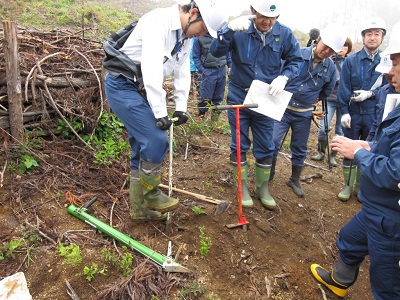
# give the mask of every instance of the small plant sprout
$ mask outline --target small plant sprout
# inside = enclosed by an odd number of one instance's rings
[[[208,254],[212,245],[212,241],[211,238],[205,235],[205,228],[204,226],[200,226],[199,228],[200,234],[199,233],[200,243],[200,252],[202,255],[202,256],[206,257]]]
[[[195,215],[199,215],[206,214],[206,212],[199,206],[194,206],[193,205],[192,210],[195,214]]]

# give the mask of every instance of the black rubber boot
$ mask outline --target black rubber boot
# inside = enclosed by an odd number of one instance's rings
[[[300,183],[300,177],[302,169],[302,166],[293,166],[292,164],[292,175],[288,182],[287,181],[287,185],[291,187],[296,195],[299,197],[304,197],[304,192],[301,188]]]
[[[157,164],[144,161],[140,161],[140,168],[139,172],[140,182],[142,184],[144,199],[149,209],[154,210],[161,212],[166,212],[171,211],[175,209],[179,206],[179,201],[176,199],[168,196],[163,193],[158,187],[161,182],[161,164]]]
[[[269,181],[272,181],[275,175],[275,169],[277,160],[276,159],[272,161],[270,174],[269,179]]]
[[[344,297],[347,293],[348,288],[355,283],[358,275],[359,269],[359,265],[354,266],[350,266],[343,263],[340,258],[333,271],[329,272],[318,264],[312,264],[310,268],[313,275],[319,282],[323,284],[329,289],[336,295],[340,297]]]

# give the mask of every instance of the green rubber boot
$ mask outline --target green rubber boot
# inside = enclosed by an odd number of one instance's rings
[[[273,197],[270,195],[268,185],[270,179],[271,169],[272,166],[270,165],[266,167],[263,165],[262,167],[256,164],[255,170],[256,174],[256,192],[264,207],[268,209],[269,210],[274,210],[276,207],[276,203]]]
[[[129,197],[130,199],[130,215],[133,220],[165,220],[167,216],[166,214],[163,214],[157,211],[151,210],[148,208],[144,200],[142,184],[140,183],[139,176],[139,170],[132,170],[130,181]]]
[[[246,163],[242,165],[241,166],[242,186],[242,206],[245,207],[253,207],[254,204],[249,192],[248,187],[248,174],[247,163]],[[238,173],[237,166],[233,164],[233,172],[236,185],[237,187]]]
[[[318,146],[317,144],[318,154],[315,155],[311,157],[311,159],[316,161],[320,161],[324,159],[327,145],[327,140],[318,140]]]
[[[356,174],[356,168],[357,167],[353,166],[351,168],[348,166],[343,166],[343,171],[345,187],[339,192],[338,197],[340,201],[346,202],[348,201],[352,193],[353,186]]]
[[[331,166],[336,167],[337,165],[336,159],[337,151],[335,151],[331,150],[330,153],[329,158],[329,162]]]
[[[141,161],[140,166],[139,175],[143,190],[144,199],[149,209],[154,210],[161,212],[166,212],[171,211],[179,207],[179,201],[176,199],[168,196],[163,193],[158,187],[161,182],[161,164],[157,164],[149,162]]]
[[[360,186],[361,172],[359,167],[357,167],[356,175],[355,180],[354,190],[353,192],[355,196],[359,196],[358,195],[360,191]]]

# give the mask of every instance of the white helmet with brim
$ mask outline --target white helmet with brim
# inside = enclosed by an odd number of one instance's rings
[[[330,24],[322,30],[320,36],[322,41],[326,46],[330,47],[333,51],[337,53],[342,49],[344,44],[345,44],[347,38],[347,34],[346,30],[342,25],[333,23],[331,24]]]

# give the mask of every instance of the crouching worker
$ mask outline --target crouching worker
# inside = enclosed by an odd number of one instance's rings
[[[158,8],[142,16],[125,42],[115,55],[110,55],[105,45],[106,56],[103,65],[108,71],[105,81],[105,91],[108,102],[113,111],[126,127],[131,148],[131,164],[130,197],[131,210],[130,214],[133,219],[147,219],[156,220],[165,219],[167,212],[176,209],[179,205],[179,201],[162,193],[158,186],[161,182],[161,165],[168,150],[168,138],[166,132],[172,124],[166,105],[166,93],[161,86],[166,76],[172,75],[175,107],[173,115],[175,125],[183,125],[188,119],[186,112],[191,80],[189,64],[190,38],[197,36],[202,36],[208,32],[216,37],[216,31],[226,23],[227,18],[221,9],[217,7],[215,1],[207,0],[199,0],[193,1],[187,0],[187,4],[181,5],[177,4],[168,8]],[[158,30],[153,30],[156,25]]]

